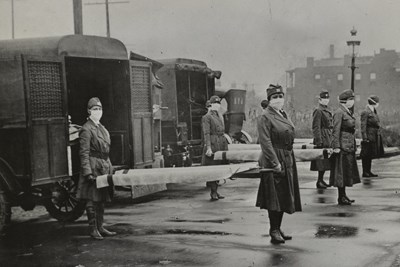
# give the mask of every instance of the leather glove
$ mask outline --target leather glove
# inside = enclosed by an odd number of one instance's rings
[[[96,181],[96,177],[94,175],[90,174],[86,176],[88,177],[87,178],[89,182],[93,182]]]
[[[212,152],[211,148],[207,148],[207,150],[205,154],[207,155],[205,156],[211,157],[213,153]]]
[[[315,146],[316,149],[320,149],[323,148],[323,144],[319,144]]]
[[[279,162],[278,165],[277,165],[273,168],[273,172],[276,173],[280,173],[282,170],[281,164]]]

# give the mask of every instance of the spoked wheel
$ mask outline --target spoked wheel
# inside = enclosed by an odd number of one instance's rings
[[[57,182],[49,192],[49,196],[45,199],[44,204],[47,210],[51,216],[61,222],[72,222],[76,220],[81,217],[84,212],[85,208],[85,202],[79,201],[76,197],[77,187],[77,183],[72,179],[68,179]]]
[[[8,202],[7,197],[4,191],[1,190],[1,187],[0,189],[0,235],[5,232],[6,227],[10,224],[11,216],[11,204]]]

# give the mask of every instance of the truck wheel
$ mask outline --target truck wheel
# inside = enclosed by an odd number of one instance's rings
[[[85,210],[85,203],[81,201],[76,198],[77,187],[77,183],[72,179],[67,179],[56,183],[49,191],[44,201],[44,205],[51,216],[61,222],[72,222],[76,220],[82,216]]]
[[[0,189],[0,233],[1,235],[9,224],[11,219],[11,205],[8,201],[5,192]]]

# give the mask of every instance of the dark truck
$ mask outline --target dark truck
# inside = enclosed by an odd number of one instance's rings
[[[81,35],[70,35],[58,37],[6,40],[0,42],[0,231],[10,222],[11,206],[20,206],[25,210],[32,210],[36,204],[44,204],[52,217],[64,222],[74,221],[84,213],[84,204],[76,199],[76,188],[79,175],[79,146],[76,139],[79,126],[85,123],[87,115],[87,100],[96,95],[101,99],[104,110],[102,121],[110,132],[112,144],[110,154],[111,161],[117,169],[150,168],[154,160],[152,96],[152,62],[129,60],[126,48],[123,43],[116,39]]]
[[[189,166],[194,162],[200,162],[201,158],[202,148],[201,120],[207,111],[205,104],[210,97],[215,94],[215,79],[219,79],[221,75],[221,71],[214,71],[207,67],[206,63],[201,61],[191,59],[175,58],[177,59],[157,60],[164,65],[156,73],[164,85],[162,92],[162,106],[168,108],[161,111],[161,131],[164,160],[166,167],[177,166]]]
[[[162,92],[162,105],[164,108],[161,113],[161,131],[164,160],[166,167],[173,167],[190,166],[194,163],[200,163],[203,149],[202,144],[202,137],[201,120],[207,111],[205,103],[211,96],[216,94],[225,99],[228,105],[227,112],[224,117],[226,134],[225,136],[230,143],[247,143],[251,142],[250,136],[241,129],[245,118],[245,111],[244,113],[246,90],[232,89],[226,92],[220,92],[215,90],[215,79],[221,78],[221,71],[215,71],[207,67],[206,63],[202,61],[192,59],[176,58],[177,59],[157,60],[164,65],[157,72],[157,74],[164,85]]]

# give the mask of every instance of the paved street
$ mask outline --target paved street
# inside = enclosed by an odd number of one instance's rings
[[[254,207],[258,184],[258,179],[241,179],[226,182],[219,190],[227,198],[216,202],[209,202],[209,192],[203,184],[181,185],[169,185],[169,190],[155,194],[136,203],[121,194],[106,210],[106,219],[110,229],[118,231],[120,235],[100,241],[95,241],[86,236],[87,232],[86,219],[83,217],[75,223],[68,225],[61,225],[47,215],[41,206],[33,212],[23,212],[14,208],[13,221],[9,234],[0,238],[0,266],[205,266],[400,266],[400,156],[373,161],[373,172],[379,174],[378,178],[367,180],[347,190],[348,195],[356,200],[355,205],[342,207],[336,204],[337,189],[315,190],[316,173],[309,171],[309,163],[298,163],[300,177],[303,212],[283,216],[283,229],[294,237],[293,241],[288,241],[283,245],[272,245],[269,241],[267,212]]]

